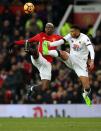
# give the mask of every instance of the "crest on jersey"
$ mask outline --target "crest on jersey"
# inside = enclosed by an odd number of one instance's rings
[[[44,37],[41,39],[45,40],[47,38]]]

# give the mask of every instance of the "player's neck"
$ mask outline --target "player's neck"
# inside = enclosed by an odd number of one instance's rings
[[[79,38],[80,34],[78,34],[75,38],[77,38],[75,39]]]

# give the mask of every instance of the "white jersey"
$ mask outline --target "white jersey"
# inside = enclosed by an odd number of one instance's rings
[[[82,58],[87,60],[88,58],[89,51],[87,47],[89,45],[91,45],[91,42],[87,35],[86,35],[82,33],[79,34],[81,35],[77,38],[74,38],[69,34],[64,37],[66,41],[68,41],[70,45],[70,55],[75,55],[77,57]]]
[[[51,42],[50,46],[52,47],[53,46],[59,46],[65,43],[65,41],[68,41],[70,45],[70,54],[68,53],[67,52],[68,58],[67,60],[63,60],[62,58],[62,60],[66,65],[68,67],[74,70],[78,76],[84,76],[88,77],[87,62],[89,51],[90,53],[90,57],[93,61],[95,56],[95,55],[93,47],[90,40],[87,35],[86,35],[82,33],[80,33],[79,37],[75,38],[74,38],[69,34],[64,37],[65,38],[57,41]]]

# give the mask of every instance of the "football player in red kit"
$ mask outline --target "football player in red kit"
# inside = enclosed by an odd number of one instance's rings
[[[36,88],[41,87],[41,90],[46,90],[48,88],[50,80],[51,80],[51,72],[52,68],[51,64],[53,60],[52,56],[49,55],[51,55],[51,50],[53,55],[53,51],[58,47],[49,47],[50,53],[50,54],[47,55],[49,56],[44,55],[43,52],[43,43],[45,40],[53,42],[54,41],[61,39],[62,37],[58,35],[54,34],[53,35],[54,29],[54,25],[51,23],[47,23],[45,27],[45,32],[42,32],[36,35],[31,38],[30,38],[27,40],[25,40],[15,41],[15,44],[20,45],[26,44],[25,45],[25,49],[29,54],[30,52],[31,61],[34,66],[39,70],[40,76],[42,83],[41,81],[41,85],[31,86],[29,96],[32,91],[35,91]],[[56,52],[54,52],[54,55],[58,56],[59,54]]]

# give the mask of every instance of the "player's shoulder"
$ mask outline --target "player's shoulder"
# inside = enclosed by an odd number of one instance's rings
[[[66,35],[65,34],[64,39],[69,40],[67,39],[71,39],[71,37],[70,33]]]
[[[58,34],[53,34],[54,37],[59,37],[63,38],[64,37]]]
[[[41,32],[38,34],[42,36],[45,35],[47,34],[44,32]]]
[[[90,40],[88,36],[86,34],[82,33],[80,33],[80,39],[81,39],[85,41]]]
[[[80,36],[83,38],[88,38],[88,36],[86,34],[82,33],[80,33]]]

